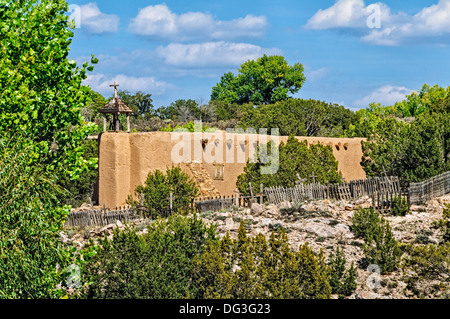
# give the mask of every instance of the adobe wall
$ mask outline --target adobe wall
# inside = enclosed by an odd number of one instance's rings
[[[241,174],[250,155],[252,159],[256,141],[266,144],[271,135],[233,134],[220,131],[215,133],[190,133],[174,135],[168,132],[126,133],[125,132],[115,133],[109,132],[101,134],[99,138],[99,173],[98,188],[99,204],[111,208],[124,205],[128,195],[133,194],[136,186],[143,184],[149,172],[157,170],[164,171],[173,165],[177,165],[197,182],[201,184],[201,189],[203,196],[232,195],[236,187],[237,176]],[[361,138],[336,138],[296,137],[300,140],[307,140],[309,145],[319,143],[332,146],[334,155],[338,163],[338,167],[346,180],[365,179],[366,175],[360,164],[362,155]],[[217,180],[213,178],[217,168],[214,162],[223,164],[223,180]],[[276,142],[286,142],[288,137],[282,137],[274,138]],[[209,140],[202,148],[202,140]],[[182,159],[179,155],[186,156]]]

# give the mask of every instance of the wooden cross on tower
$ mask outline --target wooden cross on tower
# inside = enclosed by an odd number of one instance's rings
[[[117,87],[120,85],[115,82],[117,81],[114,81],[114,84],[110,85],[110,87],[114,87],[114,96],[116,99],[117,95]]]

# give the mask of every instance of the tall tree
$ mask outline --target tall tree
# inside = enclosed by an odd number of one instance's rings
[[[133,110],[134,114],[136,118],[142,117],[146,119],[150,119],[151,117],[155,115],[155,110],[154,112],[152,101],[151,94],[145,93],[141,91],[136,92],[133,96],[128,90],[119,90],[118,95],[124,102],[126,104]]]
[[[67,59],[74,27],[67,16],[68,4],[64,0],[27,0],[15,1],[1,0],[0,6],[0,130],[18,130],[26,133],[35,143],[36,159],[46,164],[47,170],[58,170],[62,174],[68,173],[73,178],[86,168],[86,163],[82,158],[82,149],[79,143],[96,127],[91,123],[85,124],[79,110],[87,105],[88,95],[88,88],[81,85],[82,80],[87,78],[86,73],[93,70],[93,66],[86,62],[80,68],[75,61]],[[92,56],[91,63],[95,64],[99,61]]]
[[[414,117],[424,113],[430,111],[431,107],[437,104],[448,96],[450,92],[450,86],[446,89],[441,87],[438,85],[431,86],[427,84],[424,84],[419,92],[412,92],[411,94],[406,96],[405,100],[396,103],[395,106],[400,113],[405,117]]]
[[[288,99],[288,100],[276,102],[275,104],[261,105],[247,110],[243,115],[239,123],[240,126],[245,128],[250,127],[255,129],[264,128],[279,128],[281,135],[308,136],[336,136],[344,135],[344,130],[348,129],[352,123],[356,120],[355,114],[350,110],[338,105],[310,99],[309,100],[299,99]]]
[[[231,73],[227,73],[221,77],[221,81],[216,86],[212,88],[211,100],[219,100],[231,103],[245,104],[246,103],[252,103],[256,105],[263,104],[269,104],[288,99],[290,94],[294,94],[299,91],[306,79],[303,73],[305,68],[299,62],[291,67],[282,56],[269,56],[265,55],[255,61],[251,60],[244,63],[239,70],[239,74],[236,76]]]

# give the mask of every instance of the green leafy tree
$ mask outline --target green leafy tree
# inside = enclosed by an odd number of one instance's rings
[[[181,122],[187,122],[195,120],[200,120],[202,116],[202,112],[199,106],[196,101],[189,99],[190,100],[179,99],[172,103],[167,107],[160,107],[157,111],[158,116],[162,119],[168,119]]]
[[[212,88],[211,100],[218,100],[230,103],[235,103],[239,104],[252,103],[257,105],[262,104],[271,104],[279,101],[288,99],[290,94],[294,94],[298,92],[305,81],[304,70],[300,62],[291,67],[282,56],[269,56],[265,55],[255,61],[253,60],[248,61],[241,65],[238,76],[233,75],[231,72],[224,75],[219,83]]]
[[[156,114],[154,110],[152,102],[151,94],[146,93],[139,91],[132,95],[129,91],[125,90],[118,90],[118,97],[122,99],[122,100],[133,112],[135,118],[141,118],[149,119]]]
[[[244,115],[245,117],[246,112],[253,110],[253,104],[249,103],[245,104],[229,103],[224,101],[218,100],[210,100],[207,106],[211,110],[214,115],[216,121],[227,121],[233,119],[240,120]]]
[[[262,184],[266,187],[277,186],[294,187],[297,180],[297,173],[301,177],[307,179],[307,182],[313,182],[312,173],[316,175],[316,182],[325,183],[325,182],[336,183],[341,182],[342,174],[338,170],[338,163],[333,155],[331,147],[318,144],[308,146],[307,141],[299,141],[296,137],[290,136],[285,144],[281,142],[278,149],[278,157],[274,153],[272,160],[278,161],[278,171],[273,174],[261,174],[261,167],[265,166],[268,160],[264,160],[265,154],[270,154],[267,150],[271,149],[271,143],[259,145],[257,154],[259,154],[254,163],[248,161],[244,169],[244,173],[238,176],[237,182],[237,186],[240,192],[244,194],[249,194],[249,183],[255,186]]]
[[[407,155],[407,148],[406,139],[408,124],[397,120],[394,118],[388,118],[377,122],[375,127],[366,141],[362,142],[363,157],[361,163],[368,177],[379,176],[402,176],[404,168],[403,164]]]
[[[384,119],[378,123],[375,129],[367,140],[362,142],[363,152],[364,156],[361,163],[368,177],[369,176],[400,176],[404,181],[415,182],[421,181],[442,173],[450,169],[450,144],[448,141],[450,137],[450,130],[447,124],[450,119],[449,113],[432,113],[428,112],[420,115],[410,124],[392,118]]]
[[[173,193],[173,212],[186,212],[192,202],[198,195],[198,189],[195,183],[186,173],[182,171],[180,167],[174,167],[167,169],[165,173],[158,170],[149,173],[144,184],[136,187],[134,196],[135,195],[136,200],[130,195],[127,200],[127,203],[134,206],[140,205],[140,200],[141,194],[144,194],[144,205],[147,209],[147,215],[153,218],[160,216],[167,217],[170,213],[170,193]]]
[[[367,108],[358,110],[354,113],[355,117],[354,121],[345,129],[345,135],[350,138],[357,137],[369,137],[377,132],[377,127],[381,124],[379,123],[390,119],[394,119],[400,116],[400,114],[397,109],[393,106],[383,106],[379,103],[371,103]]]
[[[60,194],[64,192],[55,182],[56,178],[44,171],[40,165],[29,165],[35,161],[34,148],[22,133],[11,137],[4,132],[0,132],[0,244],[1,251],[0,264],[0,299],[22,299],[54,298],[60,296],[57,285],[64,282],[66,278],[65,270],[71,259],[71,255],[68,248],[60,241],[59,234],[63,229],[70,207],[62,206],[58,198]]]
[[[87,140],[82,143],[83,151],[83,158],[89,159],[93,162],[96,160],[97,164],[89,170],[84,171],[80,174],[78,179],[74,180],[64,176],[59,179],[58,184],[66,190],[65,196],[61,198],[64,203],[73,207],[79,207],[82,203],[89,202],[93,194],[94,188],[98,178],[98,141],[94,140]]]
[[[64,0],[29,0],[27,1],[1,1],[0,9],[0,130],[5,131],[17,129],[28,133],[35,143],[36,160],[45,164],[48,171],[56,171],[62,175],[66,174],[71,178],[75,178],[92,163],[82,158],[82,149],[79,143],[97,127],[91,123],[84,123],[79,111],[88,104],[88,88],[80,84],[86,77],[86,73],[93,70],[93,66],[86,62],[79,68],[75,61],[68,59],[69,49],[73,35],[72,29],[74,28],[67,15],[68,5]],[[51,144],[59,146],[57,152],[51,149]],[[92,56],[91,63],[95,64],[99,61]]]
[[[94,91],[88,86],[86,86],[88,92],[87,93],[88,97],[87,106],[82,109],[81,110],[82,115],[84,116],[84,120],[87,122],[94,122],[96,118],[97,118],[99,114],[99,110],[106,104],[106,99],[99,93]]]
[[[433,107],[443,100],[449,95],[450,91],[450,85],[447,89],[440,87],[437,85],[431,86],[425,83],[419,92],[412,92],[411,94],[406,96],[405,100],[396,103],[395,108],[401,113],[403,117],[414,117],[430,111]]]
[[[442,173],[450,169],[450,129],[448,124],[450,120],[450,115],[446,113],[424,113],[416,118],[406,131],[405,138],[405,152],[403,156],[402,169],[401,175],[406,180],[414,182],[421,181],[432,177]]]
[[[256,129],[265,128],[269,129],[274,128],[278,128],[281,135],[288,136],[292,135],[297,136],[337,136],[344,135],[344,130],[348,129],[352,123],[356,120],[353,112],[340,106],[310,99],[309,100],[299,99],[290,99],[267,105],[259,105],[253,109],[253,108],[244,113],[239,123],[240,127],[246,128],[250,127]]]

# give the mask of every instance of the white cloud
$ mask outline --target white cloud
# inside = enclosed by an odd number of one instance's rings
[[[90,33],[95,34],[112,33],[118,31],[119,20],[119,16],[112,14],[106,14],[101,12],[96,3],[89,3],[81,6],[75,5],[71,6],[72,12],[70,16],[76,23],[76,27],[84,29]]]
[[[172,43],[165,47],[161,46],[156,49],[157,55],[164,60],[167,65],[175,66],[184,68],[197,67],[232,66],[236,66],[240,65],[248,60],[254,60],[264,55],[277,55],[281,54],[281,50],[274,48],[266,49],[256,45],[245,43],[234,43],[220,41],[216,42],[209,42],[197,44],[186,44]]]
[[[158,5],[150,5],[140,10],[137,16],[133,18],[128,28],[128,31],[138,35],[154,38],[177,41],[206,40],[228,40],[249,37],[259,37],[263,36],[268,25],[267,19],[263,16],[258,16],[248,15],[242,18],[226,21],[216,20],[211,14],[199,12],[191,12],[179,15],[174,13],[163,3]]]
[[[393,14],[390,8],[385,4],[380,2],[375,4],[366,5],[364,0],[338,0],[334,5],[326,9],[318,11],[314,16],[310,18],[305,27],[314,30],[337,29],[346,29],[350,28],[362,32],[361,40],[365,42],[377,45],[387,45],[391,46],[420,41],[448,42],[448,38],[450,35],[450,0],[440,0],[437,4],[424,8],[415,15],[409,15],[401,12]],[[379,8],[380,12],[379,18],[380,24],[380,28],[372,28],[368,22],[372,19],[375,12],[374,8]]]
[[[365,19],[365,6],[363,0],[339,0],[332,6],[324,10],[320,9],[307,23],[306,27],[309,29],[319,30],[332,28],[353,27],[362,27]]]
[[[120,74],[115,76],[102,74],[91,74],[82,84],[88,85],[95,91],[105,95],[112,95],[114,91],[110,86],[115,80],[120,85],[119,89],[127,90],[131,92],[144,91],[156,96],[165,94],[169,89],[173,89],[175,86],[166,82],[157,80],[153,77],[136,77]]]
[[[314,82],[323,79],[328,75],[329,75],[331,71],[329,68],[323,67],[319,69],[314,70],[309,68],[310,67],[305,66],[305,75],[308,82]]]
[[[414,91],[405,87],[386,85],[381,87],[380,87],[375,90],[368,95],[364,97],[353,102],[353,105],[357,107],[367,107],[371,103],[380,103],[381,105],[388,106],[393,105],[397,102],[399,102],[405,99],[405,96],[410,94]]]

